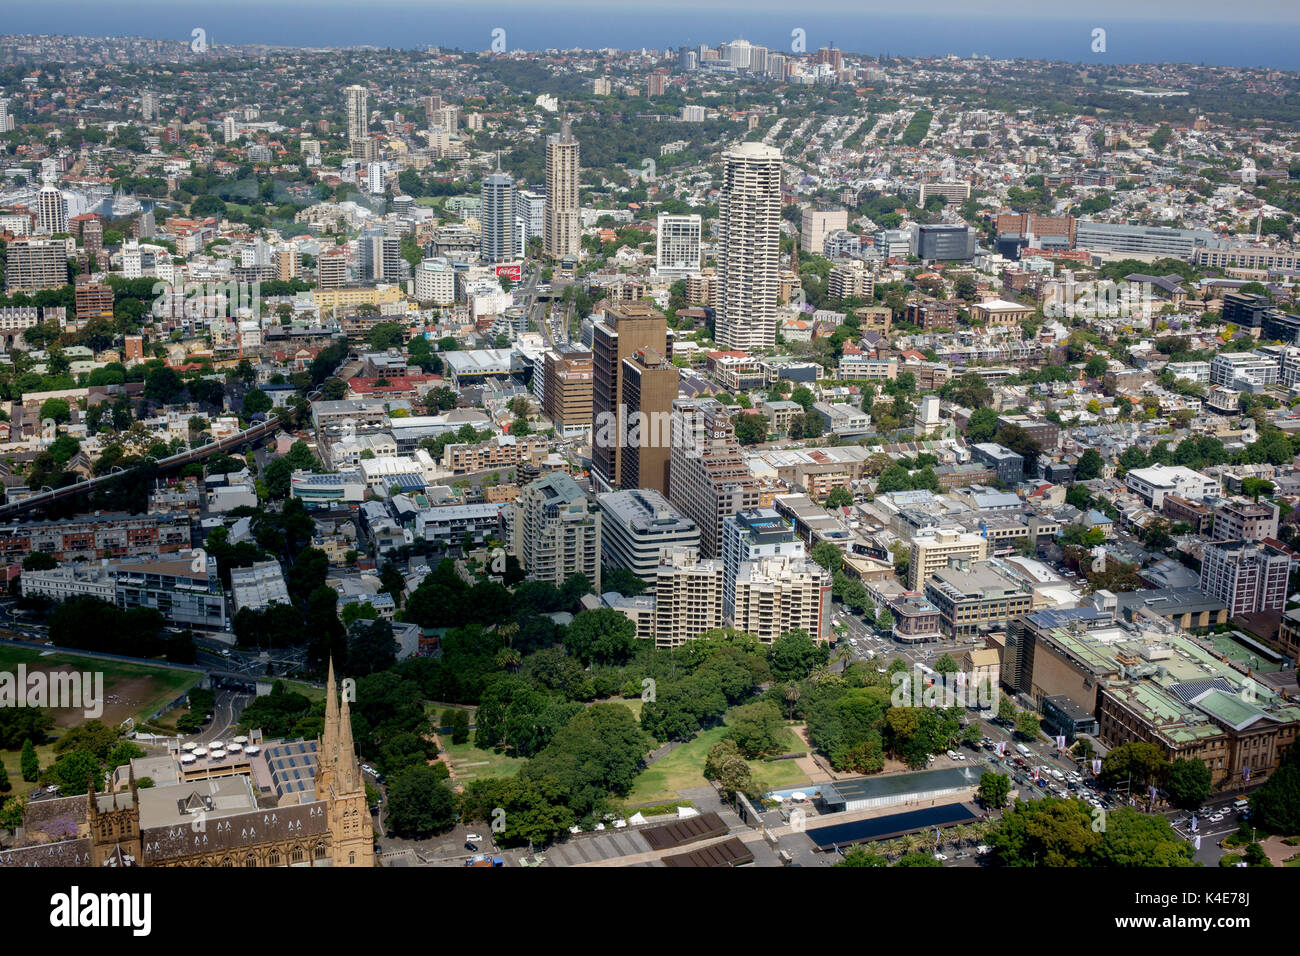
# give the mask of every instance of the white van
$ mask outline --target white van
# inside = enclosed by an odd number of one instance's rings
[[[1017,751],[1023,756],[1029,757],[1032,753],[1026,745],[1022,744],[1017,744],[1016,747]]]
[[[1249,800],[1244,798],[1234,801],[1232,806],[1235,811],[1239,812],[1248,808],[1249,806]]]

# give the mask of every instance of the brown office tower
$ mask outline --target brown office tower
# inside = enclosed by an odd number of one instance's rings
[[[628,411],[641,411],[653,420],[653,413],[671,413],[672,399],[658,405],[648,404],[649,399],[659,400],[661,389],[656,386],[636,408],[625,408],[623,384],[624,361],[642,349],[650,349],[662,356],[668,356],[666,317],[651,306],[639,301],[621,303],[605,310],[603,321],[595,322],[593,335],[592,464],[593,487],[599,492],[638,487],[636,474],[625,476],[621,468],[623,448],[628,431]]]
[[[655,349],[642,347],[622,362],[622,404],[626,410],[627,440],[621,452],[620,471],[620,489],[653,489],[667,495],[672,434],[671,408],[678,392],[679,376],[677,368]]]
[[[543,410],[559,432],[567,436],[589,429],[592,423],[593,389],[592,353],[588,351],[561,352],[552,349],[545,354],[544,367],[544,395]]]
[[[720,557],[723,519],[740,512],[759,507],[761,503],[761,490],[744,460],[730,420],[723,406],[714,399],[679,400],[674,403],[673,428],[668,497],[671,503],[700,527],[700,555],[707,558]]]

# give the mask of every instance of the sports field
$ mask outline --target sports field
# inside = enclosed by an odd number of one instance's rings
[[[142,720],[170,701],[186,692],[200,680],[202,675],[197,672],[173,667],[161,663],[149,665],[82,655],[62,651],[48,652],[26,647],[0,646],[0,671],[14,673],[20,664],[25,665],[27,672],[76,672],[102,674],[104,699],[103,712],[97,719],[109,726],[116,726],[129,717]],[[87,719],[82,710],[64,710],[54,709],[55,731],[80,724]]]

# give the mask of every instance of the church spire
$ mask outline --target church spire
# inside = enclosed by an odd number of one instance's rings
[[[337,759],[338,722],[337,695],[332,655],[329,660],[326,688],[326,709],[323,730],[317,742],[315,780],[316,799],[325,799],[333,785],[332,773]]]
[[[328,673],[326,689],[326,708],[322,744],[327,750],[331,750],[336,746],[339,727],[338,700],[333,661],[331,656],[329,660]]]
[[[344,694],[341,706],[338,741],[334,757],[337,766],[342,772],[342,788],[344,792],[351,791],[356,787],[358,770],[356,761],[350,717],[350,709],[347,695]]]

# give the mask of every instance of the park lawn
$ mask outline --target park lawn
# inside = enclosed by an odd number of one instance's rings
[[[14,671],[20,663],[30,671],[71,670],[103,674],[103,691],[105,698],[102,715],[97,719],[109,726],[117,726],[129,717],[141,721],[169,702],[184,694],[201,680],[203,675],[197,672],[174,667],[162,662],[146,664],[61,652],[47,653],[32,648],[0,646],[0,671]],[[83,723],[87,718],[79,711],[55,710],[56,727],[65,728]]]
[[[708,729],[641,772],[624,802],[629,807],[683,799],[680,790],[710,786],[703,771],[709,749],[725,737],[726,725]],[[763,790],[805,785],[810,782],[795,760],[765,761],[760,759],[747,761],[754,779]],[[807,749],[788,727],[783,731],[790,738],[783,752],[805,753]]]
[[[639,722],[641,717],[644,701],[638,697],[633,698],[615,697],[593,701],[593,704],[615,704],[624,706],[631,711],[635,719]]]
[[[0,751],[0,760],[6,771],[12,788],[8,793],[0,794],[0,801],[13,797],[25,795],[38,785],[34,782],[23,781],[21,771],[21,748],[9,751]],[[52,764],[56,758],[52,741],[36,746],[36,751],[42,770]]]
[[[472,780],[491,777],[513,777],[526,761],[522,758],[511,757],[507,754],[478,748],[471,743],[457,744],[450,743],[450,735],[439,734],[438,740],[456,772],[456,782],[468,782]]]
[[[306,697],[313,702],[325,699],[325,689],[321,687],[316,687],[310,684],[289,680],[284,680],[283,683],[287,692],[296,693]]]

